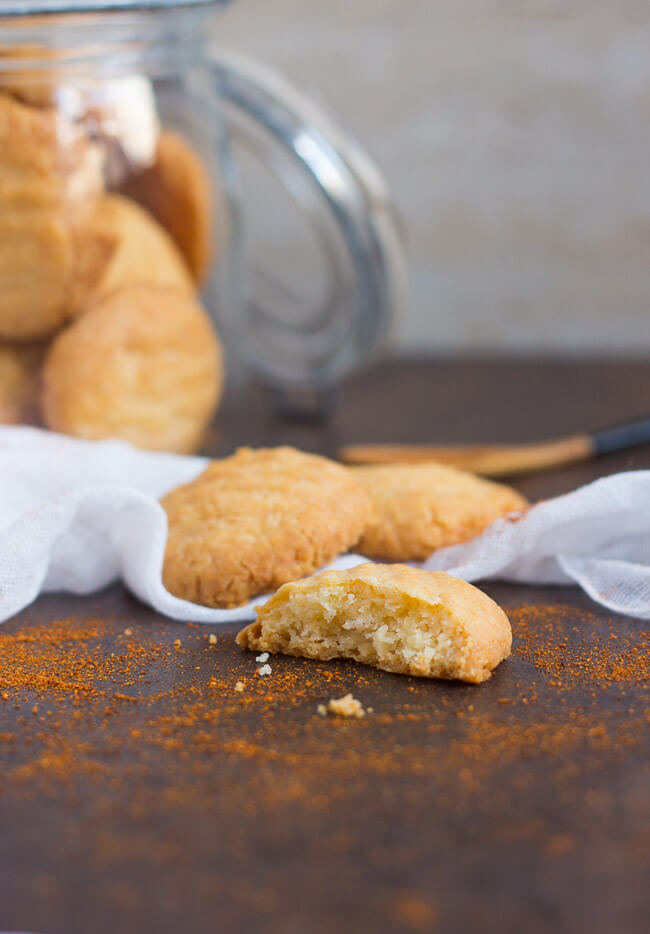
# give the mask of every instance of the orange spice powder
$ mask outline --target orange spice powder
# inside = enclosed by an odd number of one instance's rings
[[[0,767],[8,782],[28,784],[40,778],[62,782],[81,774],[119,781],[128,769],[140,769],[160,777],[169,800],[194,807],[193,785],[211,770],[214,756],[225,764],[257,763],[257,798],[239,792],[243,808],[263,807],[267,798],[308,802],[310,807],[329,807],[341,791],[336,782],[347,775],[429,774],[457,789],[476,790],[485,772],[502,769],[523,757],[552,757],[561,771],[570,768],[570,751],[578,747],[592,753],[595,762],[610,750],[614,755],[643,741],[650,723],[648,700],[648,632],[628,627],[624,631],[588,612],[565,607],[530,606],[511,609],[515,652],[491,684],[470,688],[404,678],[345,663],[327,665],[275,657],[270,678],[256,679],[254,658],[233,646],[234,633],[221,631],[215,643],[207,629],[191,625],[168,632],[162,627],[119,627],[102,620],[64,620],[15,632],[0,631]],[[317,704],[350,691],[375,709],[375,715],[351,722],[317,716]],[[613,691],[635,693],[629,708],[600,707],[598,699]],[[399,690],[388,707],[382,700],[382,685],[387,677]],[[541,710],[542,696],[565,698],[560,710]],[[589,700],[571,701],[572,692],[586,687]]]
[[[635,631],[622,632],[611,619],[606,622],[606,633],[598,632],[598,616],[588,611],[576,612],[574,607],[533,605],[518,608],[510,612],[517,654],[531,663],[539,670],[556,679],[556,686],[566,688],[579,682],[603,685],[645,683],[650,679],[650,633],[639,626]],[[578,615],[580,626],[567,633],[565,621]],[[590,637],[583,640],[570,639],[577,634]]]

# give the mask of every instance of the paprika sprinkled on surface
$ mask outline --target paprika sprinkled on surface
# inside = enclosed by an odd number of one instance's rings
[[[455,834],[489,823],[492,840],[513,848],[526,839],[540,840],[540,858],[562,864],[584,846],[577,830],[533,820],[541,781],[553,797],[553,807],[575,812],[578,788],[584,822],[607,812],[607,775],[647,749],[650,721],[648,686],[648,634],[641,623],[618,622],[575,606],[520,604],[508,609],[514,636],[513,655],[484,686],[426,682],[343,662],[323,663],[273,656],[271,677],[258,678],[255,654],[240,651],[234,643],[235,627],[220,627],[216,646],[205,627],[172,623],[149,614],[150,624],[137,623],[127,612],[50,622],[38,619],[38,604],[24,621],[15,620],[0,629],[0,707],[0,820],[17,813],[27,825],[50,803],[43,865],[69,841],[71,815],[83,808],[85,833],[92,833],[92,857],[83,857],[99,879],[111,879],[113,868],[130,866],[133,859],[154,860],[162,874],[190,859],[183,842],[192,827],[193,852],[204,855],[188,884],[197,900],[216,892],[227,902],[239,898],[236,879],[227,891],[215,876],[208,855],[217,844],[204,840],[201,828],[209,826],[235,866],[252,859],[259,834],[281,840],[293,827],[312,828],[321,850],[352,862],[360,839],[343,831],[361,821],[381,820],[381,808],[397,794],[408,844],[377,846],[373,859],[392,867],[385,912],[415,926],[452,917],[444,887],[433,891],[410,885],[410,866],[418,851],[422,860],[432,828],[419,835],[423,801],[429,801],[429,820],[454,822]],[[317,706],[350,693],[374,714],[363,718],[320,717]],[[271,860],[263,871],[275,880],[261,901],[270,904],[284,885]],[[312,844],[302,836],[297,851]]]
[[[214,642],[197,627],[185,626],[185,635],[159,642],[155,632],[129,627],[114,636],[106,621],[67,619],[0,634],[0,690],[14,708],[31,714],[31,723],[21,714],[18,741],[22,763],[5,775],[20,777],[48,771],[60,779],[78,769],[102,768],[109,748],[127,747],[137,738],[138,748],[183,750],[186,764],[201,750],[289,763],[309,774],[332,772],[349,762],[377,772],[431,769],[456,775],[465,762],[495,767],[534,750],[563,755],[574,744],[602,747],[612,743],[632,742],[649,717],[645,699],[614,738],[608,726],[609,712],[568,707],[561,718],[533,714],[524,724],[519,721],[521,708],[540,704],[540,691],[563,695],[579,685],[598,691],[635,686],[648,689],[650,635],[640,628],[634,635],[617,633],[609,621],[605,635],[594,632],[596,616],[585,611],[580,621],[581,633],[589,637],[569,647],[565,623],[571,608],[560,606],[519,606],[510,612],[514,633],[514,657],[526,662],[533,676],[511,684],[508,696],[499,696],[497,713],[477,710],[460,695],[457,703],[417,684],[418,699],[388,710],[379,700],[376,724],[422,723],[434,735],[452,715],[462,725],[448,744],[444,760],[434,761],[413,748],[371,744],[361,724],[348,735],[346,747],[332,762],[328,743],[337,741],[335,731],[345,725],[315,723],[313,698],[322,704],[352,678],[360,697],[365,685],[391,676],[354,665],[327,666],[275,657],[273,683],[249,677],[246,693],[241,675],[254,674],[255,656],[235,650],[236,670],[214,669]],[[274,735],[274,744],[238,735],[242,711],[256,712],[260,734]],[[299,744],[295,744],[296,721],[282,722],[284,710],[305,707]],[[137,707],[137,733],[120,731],[126,708]],[[6,743],[16,744],[16,731],[0,733]],[[90,742],[86,734],[90,725],[94,736]],[[431,702],[423,705],[421,696],[428,695]]]

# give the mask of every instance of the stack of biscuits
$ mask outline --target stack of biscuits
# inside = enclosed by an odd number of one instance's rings
[[[41,425],[85,439],[122,438],[144,448],[188,453],[197,450],[216,409],[222,390],[223,361],[220,341],[197,296],[211,261],[212,190],[201,160],[182,136],[158,127],[150,112],[144,114],[155,129],[148,152],[137,162],[127,141],[109,133],[117,121],[103,117],[102,107],[109,109],[116,89],[123,97],[151,89],[144,86],[114,88],[106,81],[95,101],[79,92],[69,113],[60,103],[66,98],[47,80],[24,82],[19,70],[11,81],[4,73],[0,96],[0,423]],[[155,105],[145,96],[145,110]]]

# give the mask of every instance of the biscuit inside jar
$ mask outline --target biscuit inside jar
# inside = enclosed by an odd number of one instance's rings
[[[488,679],[493,669],[509,654],[511,642],[510,625],[503,611],[477,588],[444,574],[435,574],[404,566],[365,565],[345,572],[326,572],[314,578],[286,585],[258,611],[258,620],[240,632],[236,640],[241,647],[324,660],[346,658],[392,672],[432,678],[458,679],[478,683]]]
[[[173,240],[161,225],[144,209],[127,198],[117,195],[105,195],[97,205],[89,227],[97,237],[103,237],[114,243],[114,247],[98,278],[93,296],[97,298],[123,287],[146,283],[157,286],[183,290],[194,295],[195,286],[186,263]]]
[[[0,420],[7,422],[45,422],[45,426],[87,439],[123,438],[145,448],[189,452],[197,449],[219,401],[223,376],[221,346],[208,317],[196,300],[195,275],[208,264],[211,208],[208,174],[189,143],[171,133],[163,134],[173,152],[159,142],[160,127],[153,85],[144,75],[82,76],[67,68],[70,49],[18,44],[0,47],[0,385]],[[158,171],[152,173],[153,202],[142,208],[136,200],[107,192],[155,164]],[[37,343],[41,348],[40,356],[31,351]]]
[[[0,424],[38,424],[40,420],[39,409],[40,370],[47,345],[41,342],[31,343],[10,343],[0,341]]]
[[[77,278],[79,268],[84,268],[91,284],[99,277],[101,269],[93,270],[86,258],[86,249],[93,238],[84,228],[95,202],[103,190],[101,155],[82,131],[68,123],[53,110],[37,110],[0,93],[0,337],[12,340],[28,340],[45,337],[58,329],[75,312],[69,297],[76,292],[82,301],[86,287]],[[104,261],[108,260],[111,245],[105,244]]]
[[[185,259],[195,281],[200,282],[205,279],[213,251],[211,228],[213,209],[212,189],[208,173],[199,156],[182,136],[169,130],[162,130],[159,136],[154,160],[151,165],[127,177],[121,189],[123,193],[146,208],[169,234]]]
[[[218,402],[222,383],[221,346],[207,315],[194,298],[180,291],[141,285],[117,290],[97,300],[78,320],[54,339],[43,368],[42,410],[47,427],[88,440],[121,438],[143,448],[188,453],[198,449]]]

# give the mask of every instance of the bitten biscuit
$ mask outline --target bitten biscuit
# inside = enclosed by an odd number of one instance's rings
[[[527,506],[526,499],[510,487],[492,482],[463,471],[433,463],[383,465],[348,468],[369,493],[374,508],[357,549],[367,557],[399,561],[424,560],[436,549],[469,540],[479,534],[496,519]]]
[[[200,158],[183,137],[168,130],[163,130],[159,135],[154,165],[129,177],[121,190],[148,210],[170,235],[186,260],[194,278],[198,282],[204,278],[211,256],[211,231],[213,207],[212,187],[208,174]]]
[[[346,469],[328,459],[284,447],[273,449],[240,449],[235,455],[212,463],[195,481],[174,490],[161,501],[170,522],[162,580],[169,591],[179,597],[208,606],[237,606],[288,581],[313,572],[356,543],[365,523],[369,504],[366,495]]]
[[[510,654],[512,636],[509,621],[499,606],[474,586],[444,573],[432,573],[402,565],[381,565],[365,564],[345,571],[329,571],[306,580],[285,584],[258,612],[258,619],[238,633],[237,642],[243,648],[280,653],[317,659],[348,658],[391,672],[434,678],[457,679],[473,683],[487,681],[495,667]]]
[[[40,371],[46,348],[44,343],[29,343],[11,344],[0,341],[0,424],[39,424],[40,418],[39,392],[40,386]]]
[[[215,410],[222,387],[222,357],[220,344],[207,315],[195,300],[183,292],[146,286],[136,286],[115,291],[99,300],[81,317],[54,340],[44,365],[42,405],[45,422],[52,429],[86,439],[121,438],[143,448],[187,453],[197,450]]]
[[[107,195],[100,201],[91,223],[92,229],[115,241],[116,247],[96,287],[93,298],[98,298],[122,287],[145,284],[181,290],[191,295],[195,293],[195,286],[186,263],[170,236],[143,208],[123,196]]]

